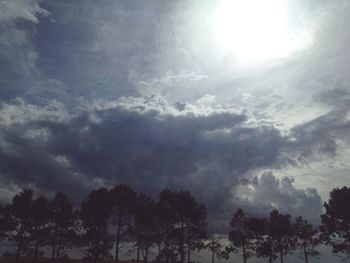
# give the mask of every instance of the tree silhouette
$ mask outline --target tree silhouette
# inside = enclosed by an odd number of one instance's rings
[[[25,189],[21,192],[12,198],[12,203],[6,206],[3,210],[3,221],[4,234],[7,240],[12,244],[15,249],[15,259],[17,260],[25,250],[27,250],[30,243],[31,232],[32,228],[32,217],[33,195],[33,191],[29,189]]]
[[[221,244],[220,239],[215,237],[214,233],[212,233],[211,236],[210,241],[206,244],[205,244],[204,248],[208,249],[211,253],[211,263],[215,263],[215,258],[222,259],[228,259],[229,257],[224,245]]]
[[[189,191],[180,191],[175,193],[172,206],[175,212],[175,218],[177,219],[176,230],[177,237],[178,243],[178,248],[180,256],[180,262],[184,262],[186,253],[187,255],[187,262],[189,263],[191,259],[191,251],[195,249],[199,249],[203,248],[201,240],[207,237],[207,222],[206,224],[207,211],[204,205],[198,203]],[[184,249],[187,248],[187,251]]]
[[[65,248],[72,245],[75,239],[75,234],[74,223],[75,216],[73,212],[72,204],[66,195],[62,193],[58,192],[50,202],[50,226],[49,243],[52,249],[51,254],[51,259],[59,259],[64,252]]]
[[[273,247],[273,251],[279,254],[280,258],[280,262],[283,263],[284,261],[284,257],[290,250],[294,249],[294,239],[292,226],[290,220],[290,215],[286,214],[281,214],[275,208],[270,214],[269,219],[267,223],[267,228],[268,234],[271,239]]]
[[[155,242],[156,238],[156,225],[155,218],[156,206],[155,202],[144,195],[140,194],[137,198],[134,215],[134,224],[132,228],[132,232],[136,240],[138,249],[142,252],[144,262],[147,262],[148,260],[150,248],[152,247]]]
[[[158,251],[159,249],[161,240],[164,240],[164,245],[158,258],[159,262],[163,257],[166,263],[177,261],[178,254],[176,248],[177,243],[174,237],[175,237],[177,220],[176,216],[176,212],[173,207],[175,202],[176,196],[175,192],[173,192],[168,189],[164,189],[159,195],[159,199],[157,213],[157,217],[158,223],[157,223],[159,235],[158,240]]]
[[[350,188],[346,187],[341,188],[337,188],[333,189],[330,193],[330,197],[328,203],[324,203],[325,210],[325,214],[321,215],[322,225],[320,229],[322,233],[322,237],[324,241],[332,246],[335,253],[342,252],[348,255],[350,255],[350,192]]]
[[[44,196],[39,196],[33,203],[31,216],[32,220],[31,238],[34,242],[34,258],[37,259],[39,255],[39,249],[47,243],[49,230],[48,226],[50,213],[49,200]]]
[[[186,254],[188,263],[191,259],[191,250],[198,250],[205,247],[202,241],[207,235],[207,225],[206,221],[207,211],[204,205],[198,203],[189,191],[183,191],[173,192],[168,189],[164,189],[160,195],[159,205],[161,208],[163,221],[162,226],[163,229],[162,234],[164,237],[164,247],[161,254],[165,257],[165,262],[175,261],[177,257],[177,252],[180,257],[180,262],[184,263]],[[173,249],[177,247],[177,251]]]
[[[316,248],[320,243],[320,239],[316,236],[318,232],[318,230],[301,217],[297,217],[294,226],[294,232],[296,239],[296,245],[301,249],[304,259],[305,263],[308,263],[309,257],[311,257],[316,256],[320,254],[316,249]]]
[[[272,240],[268,233],[267,228],[267,219],[265,218],[259,218],[251,217],[247,219],[247,225],[250,232],[249,234],[250,238],[249,240],[250,242],[250,248],[251,250],[255,250],[255,253],[257,257],[265,257],[269,258],[269,261],[272,262],[272,260],[277,258],[275,253],[273,251]]]
[[[0,241],[4,240],[6,237],[5,230],[6,232],[6,225],[5,214],[5,210],[0,203]]]
[[[135,205],[136,193],[131,189],[127,185],[119,184],[110,190],[111,203],[112,207],[112,224],[114,228],[115,244],[116,244],[115,251],[115,260],[119,262],[119,258],[120,242],[125,238],[128,229],[132,223],[132,219],[133,209]]]
[[[246,218],[242,209],[236,209],[238,210],[234,213],[230,223],[229,239],[232,243],[231,251],[235,251],[239,250],[242,252],[243,262],[246,263],[248,258],[252,253],[255,248],[255,242],[256,238],[252,231],[251,231],[248,218]]]
[[[156,261],[159,263],[161,262],[162,254],[162,246],[164,243],[165,238],[166,240],[166,218],[165,214],[166,212],[160,202],[159,200],[155,205],[154,216],[155,227],[154,230],[155,231],[154,240],[156,244],[158,251],[158,253],[156,257]]]
[[[84,230],[83,240],[87,248],[85,251],[86,256],[93,259],[96,263],[100,260],[104,261],[105,257],[108,256],[108,250],[112,247],[112,243],[109,237],[107,232],[108,228],[108,223],[111,212],[111,201],[109,193],[106,188],[102,188],[92,191],[89,195],[88,200],[84,201],[81,205],[81,209],[79,214]]]

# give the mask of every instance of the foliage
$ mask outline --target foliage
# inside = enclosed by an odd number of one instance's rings
[[[114,229],[114,237],[116,245],[115,252],[115,260],[119,262],[119,256],[120,242],[124,240],[127,235],[129,228],[131,227],[133,211],[135,207],[136,197],[136,193],[131,189],[127,185],[119,184],[109,191],[111,202],[111,219],[112,225]]]
[[[33,200],[33,191],[29,189],[25,189],[17,195],[12,198],[12,203],[6,206],[3,210],[3,233],[6,238],[12,245],[16,250],[15,254],[16,258],[20,257],[24,252],[28,252],[30,248],[30,243],[33,224],[32,218]]]
[[[112,209],[110,196],[108,190],[105,188],[100,188],[100,189],[92,191],[89,196],[88,199],[81,204],[80,216],[85,232],[83,236],[83,240],[88,249],[85,250],[85,254],[88,258],[92,258],[95,262],[101,260],[108,256],[108,251],[112,246],[112,241],[108,235],[107,231],[108,229],[108,222]]]
[[[31,216],[32,222],[32,227],[30,231],[31,238],[34,242],[34,249],[33,254],[36,259],[40,253],[39,248],[47,244],[47,240],[49,229],[48,225],[49,223],[50,210],[49,203],[48,199],[44,196],[39,196],[33,203]]]
[[[330,196],[328,203],[324,203],[325,210],[325,214],[321,215],[322,222],[321,231],[323,240],[332,246],[335,253],[342,252],[350,255],[350,193],[350,188],[346,187],[341,188],[336,188],[331,191]]]
[[[224,259],[228,259],[229,257],[229,256],[225,247],[220,241],[220,239],[215,237],[214,234],[211,234],[211,238],[209,242],[205,244],[204,248],[209,250],[211,253],[211,263],[215,263],[215,258],[217,257],[219,260]]]
[[[73,211],[73,206],[71,202],[65,194],[58,192],[50,202],[50,207],[51,211],[50,216],[50,231],[48,236],[49,240],[48,244],[52,246],[52,251],[51,255],[52,259],[59,259],[64,256],[64,248],[70,247],[75,244],[77,239],[75,225],[76,227],[76,216]]]
[[[320,254],[317,250],[317,246],[319,245],[321,241],[318,237],[317,234],[318,234],[318,230],[301,217],[299,217],[301,216],[297,217],[294,226],[294,233],[296,240],[296,244],[302,252],[302,253],[305,263],[308,263],[309,257],[312,257],[317,256]]]

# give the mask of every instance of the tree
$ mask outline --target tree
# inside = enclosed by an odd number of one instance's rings
[[[49,202],[47,198],[43,196],[39,196],[33,203],[31,216],[32,220],[32,227],[30,231],[32,240],[34,241],[34,258],[37,259],[39,255],[39,248],[47,244],[49,231],[48,225],[49,221],[50,211]]]
[[[342,252],[346,254],[350,255],[350,193],[350,188],[346,187],[341,188],[337,188],[333,189],[330,193],[330,197],[328,203],[324,203],[325,210],[325,214],[321,215],[322,225],[320,229],[322,233],[322,237],[326,243],[332,245],[334,253]]]
[[[51,256],[52,260],[55,259],[59,259],[64,252],[64,249],[69,246],[74,242],[75,236],[75,232],[74,225],[75,215],[73,211],[73,207],[71,202],[65,194],[58,192],[50,202],[50,228],[49,243],[52,249]]]
[[[1,241],[6,238],[6,234],[5,233],[6,229],[5,224],[6,224],[5,217],[5,210],[0,203],[0,241]]]
[[[155,229],[154,228],[155,233],[154,238],[154,242],[156,243],[158,250],[158,254],[156,257],[156,261],[159,263],[161,262],[162,254],[162,245],[163,245],[166,238],[166,230],[165,232],[166,226],[166,212],[160,201],[158,201],[155,205],[154,213]]]
[[[301,217],[297,217],[294,226],[294,233],[297,240],[296,241],[296,245],[302,250],[302,254],[306,263],[308,263],[309,256],[310,257],[316,256],[320,254],[316,249],[316,248],[320,243],[320,239],[316,236],[318,232],[318,230]]]
[[[250,235],[251,249],[256,251],[255,252],[257,257],[269,258],[269,262],[271,263],[273,260],[277,258],[275,251],[273,250],[272,239],[268,232],[267,227],[267,219],[265,218],[260,218],[250,217],[252,218],[248,218],[248,223],[247,221],[248,228],[250,231]]]
[[[15,257],[17,261],[23,252],[23,251],[27,249],[30,242],[30,235],[32,228],[32,218],[33,196],[33,191],[29,189],[25,189],[21,192],[12,198],[12,203],[6,206],[3,210],[3,231],[4,235],[9,242],[14,246],[15,250]]]
[[[210,241],[204,246],[207,250],[208,248],[211,253],[211,263],[215,263],[215,260],[216,256],[219,260],[222,259],[228,259],[229,257],[227,251],[226,251],[224,246],[221,243],[219,238],[216,238],[214,234],[212,232]]]
[[[106,188],[102,188],[92,191],[89,195],[88,200],[84,201],[81,205],[81,209],[79,215],[84,229],[84,233],[83,240],[87,246],[87,248],[85,252],[87,257],[92,258],[96,263],[100,260],[104,261],[105,258],[108,254],[108,250],[112,247],[112,243],[108,235],[107,231],[109,218],[111,213],[111,201],[109,193]]]
[[[230,223],[229,239],[232,243],[232,251],[238,250],[242,251],[243,262],[246,263],[248,258],[252,251],[255,247],[255,241],[256,239],[251,230],[249,226],[249,219],[245,217],[244,213],[242,209],[236,209],[238,210],[234,213]]]
[[[158,261],[161,261],[161,258],[164,258],[166,263],[177,261],[178,254],[176,248],[177,241],[175,240],[176,226],[177,222],[176,213],[175,209],[173,209],[176,197],[176,194],[168,189],[164,189],[159,196],[159,201],[157,207],[157,225],[159,234],[157,238],[158,247],[159,253],[158,257]],[[164,245],[162,249],[160,247],[163,239]]]
[[[177,260],[177,256],[180,255],[180,262],[184,263],[186,254],[188,263],[191,259],[191,251],[196,249],[197,250],[204,248],[203,241],[207,236],[207,225],[206,221],[207,211],[204,205],[198,203],[189,191],[183,191],[173,192],[168,189],[166,189],[161,192],[160,197],[159,204],[161,208],[162,228],[163,229],[162,234],[164,237],[164,247],[161,254],[165,257],[166,262]]]
[[[198,250],[203,248],[202,241],[204,239],[207,237],[207,222],[206,224],[207,211],[205,206],[197,202],[190,192],[182,190],[174,193],[174,198],[171,205],[175,213],[175,217],[177,221],[175,228],[175,233],[177,237],[178,245],[178,249],[180,256],[180,262],[184,263],[185,259],[185,255],[187,254],[187,262],[189,263],[191,259],[191,251],[196,249]],[[187,251],[184,249],[187,248]]]
[[[144,262],[147,262],[148,260],[150,248],[152,247],[155,242],[156,238],[156,223],[155,218],[156,206],[155,202],[144,195],[140,194],[137,198],[136,205],[134,212],[134,224],[132,230],[133,235],[136,239],[137,243],[138,252],[141,251],[143,258]]]
[[[133,208],[135,205],[136,193],[131,189],[127,185],[119,184],[110,190],[111,203],[112,207],[112,223],[114,227],[114,233],[116,246],[115,249],[115,261],[119,261],[119,257],[120,243],[125,237],[127,233],[128,229],[131,225],[132,221]]]
[[[280,258],[280,262],[283,263],[284,261],[284,257],[290,250],[294,249],[294,239],[292,226],[290,220],[290,215],[286,214],[281,214],[275,208],[270,214],[269,219],[267,223],[267,229],[268,235],[272,241],[271,243],[273,247],[272,250],[279,254]]]

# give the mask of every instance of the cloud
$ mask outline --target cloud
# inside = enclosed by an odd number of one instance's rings
[[[269,127],[250,128],[245,126],[246,116],[228,111],[189,111],[179,111],[162,100],[151,100],[146,98],[139,106],[134,99],[125,99],[112,103],[82,104],[81,109],[70,114],[63,105],[55,101],[44,107],[35,106],[20,100],[15,104],[3,104],[1,111],[0,156],[1,161],[0,172],[3,178],[19,186],[32,185],[43,191],[63,190],[74,196],[75,200],[80,200],[85,193],[98,185],[111,185],[119,183],[125,183],[154,197],[161,190],[166,187],[177,189],[191,189],[200,200],[210,203],[209,209],[222,210],[226,209],[231,191],[243,175],[252,170],[273,166],[278,163],[279,153],[284,144],[285,140],[276,129]],[[219,192],[225,200],[221,200],[222,206],[216,204]],[[189,109],[201,108],[199,105],[188,105]]]
[[[8,101],[18,96],[24,96],[29,89],[34,88],[39,79],[39,75],[36,65],[38,54],[32,42],[34,38],[36,27],[40,19],[49,15],[47,11],[40,7],[40,1],[34,0],[12,0],[10,1],[0,0],[0,28],[1,32],[0,41],[0,93],[1,101]]]
[[[47,16],[49,13],[44,9],[40,7],[41,0],[10,0],[12,1],[4,0],[0,0],[0,23],[6,21],[11,21],[17,19],[23,19],[35,23],[39,22],[38,16]]]
[[[251,181],[243,181],[242,184],[237,187],[235,199],[236,206],[243,206],[250,214],[261,216],[267,216],[270,211],[274,209],[277,209],[283,213],[291,214],[294,217],[302,215],[306,219],[315,224],[321,223],[319,217],[322,212],[322,200],[316,188],[298,189],[294,186],[294,179],[290,177],[285,177],[280,180],[275,177],[272,172],[266,172]]]
[[[317,203],[318,192],[297,189],[298,183],[282,178],[288,167],[304,169],[311,162],[319,162],[324,158],[334,160],[334,167],[349,147],[349,78],[348,48],[349,34],[343,31],[349,21],[349,4],[345,1],[293,1],[294,11],[298,16],[295,27],[300,27],[305,21],[312,24],[314,44],[312,48],[300,51],[287,58],[249,67],[240,65],[233,56],[219,49],[212,36],[209,17],[216,4],[210,1],[126,1],[104,1],[84,0],[68,1],[0,0],[0,138],[0,171],[3,190],[9,185],[10,192],[28,185],[44,191],[65,190],[78,202],[93,187],[121,182],[129,184],[138,190],[154,195],[165,186],[191,189],[197,197],[207,203],[213,217],[226,220],[235,205],[244,204],[259,211],[263,208],[269,210],[274,202],[284,211],[303,212],[306,203]],[[252,202],[238,201],[234,198],[246,188]],[[278,173],[262,175],[254,184],[253,177],[267,169],[278,170]],[[302,186],[307,188],[311,183],[310,175]],[[0,198],[6,199],[9,193],[1,191]]]
[[[285,178],[280,182],[271,174],[264,174],[254,186],[255,190],[250,192],[249,202],[236,202],[244,180],[249,180],[256,172],[270,168],[281,169],[290,158],[284,154],[290,146],[290,139],[282,135],[276,128],[269,126],[248,126],[246,115],[223,108],[210,108],[214,96],[205,96],[195,104],[186,104],[185,110],[179,110],[161,97],[153,96],[141,98],[122,98],[116,101],[96,101],[92,103],[83,100],[75,112],[69,112],[64,105],[54,101],[44,107],[35,106],[19,100],[14,104],[3,104],[1,110],[0,157],[1,161],[0,170],[3,179],[21,187],[29,185],[46,192],[59,190],[67,192],[76,202],[82,200],[87,192],[96,187],[124,183],[155,198],[160,191],[165,188],[191,190],[196,197],[208,206],[211,221],[219,225],[229,217],[234,207],[242,204],[250,210],[253,206],[256,211],[268,211],[274,201],[282,211],[289,211],[294,214],[303,212],[309,199],[314,202],[320,196],[313,190],[298,190],[294,188],[292,179]]]

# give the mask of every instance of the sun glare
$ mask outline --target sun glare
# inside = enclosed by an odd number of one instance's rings
[[[213,19],[214,33],[219,45],[235,55],[239,60],[247,62],[258,61],[286,56],[291,52],[311,44],[310,37],[305,31],[292,34],[288,26],[288,14],[285,0],[223,0],[216,11]]]

